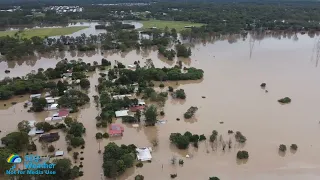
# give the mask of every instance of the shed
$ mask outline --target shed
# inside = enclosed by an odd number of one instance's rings
[[[56,151],[55,154],[56,157],[61,156],[65,155],[64,154],[64,151]]]
[[[121,111],[117,111],[115,112],[116,116],[117,117],[128,116],[128,110],[119,110]]]
[[[111,124],[109,127],[109,132],[110,136],[122,136],[124,131],[124,130],[123,126],[122,126],[118,124]]]
[[[149,147],[145,147],[141,148],[136,148],[137,155],[137,159],[140,161],[148,161],[152,159],[151,151],[152,151],[151,147],[147,148]]]

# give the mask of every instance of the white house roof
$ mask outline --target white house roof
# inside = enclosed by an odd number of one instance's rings
[[[120,110],[122,111],[117,111],[115,112],[116,116],[117,117],[128,116],[128,110]]]
[[[30,96],[31,100],[33,98],[40,98],[41,96],[41,94],[31,94]]]
[[[31,128],[35,127],[35,125],[36,121],[32,120],[30,121],[28,121],[28,123]]]
[[[140,161],[147,161],[152,159],[152,157],[151,153],[152,149],[150,148],[145,147],[143,148],[136,148],[137,155],[137,159]]]

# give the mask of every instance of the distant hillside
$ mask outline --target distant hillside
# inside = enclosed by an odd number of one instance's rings
[[[32,4],[36,3],[55,4],[86,4],[107,3],[117,3],[136,2],[256,2],[260,3],[277,2],[320,2],[317,0],[152,0],[154,1],[146,0],[0,0],[0,4]]]

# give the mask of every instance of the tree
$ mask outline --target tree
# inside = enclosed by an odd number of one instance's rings
[[[22,132],[28,133],[31,129],[31,128],[28,121],[24,120],[18,123],[18,129],[21,133]]]
[[[293,150],[296,151],[298,148],[299,147],[295,144],[293,144],[289,147]]]
[[[209,177],[209,180],[221,180],[217,177],[213,176],[214,177]]]
[[[77,122],[73,122],[72,124],[71,122],[70,128],[68,133],[76,137],[81,137],[85,130],[83,129],[85,129],[82,123]]]
[[[2,143],[9,149],[14,152],[17,153],[25,149],[29,143],[29,137],[27,133],[23,132],[14,132],[7,134],[5,137],[1,138]]]
[[[69,179],[70,176],[71,162],[69,159],[56,159],[52,162],[56,164],[54,168],[54,169],[56,172],[55,179],[62,179],[64,180]]]
[[[32,110],[35,112],[39,112],[43,111],[47,104],[47,102],[45,98],[33,98],[32,101]]]
[[[248,159],[249,157],[249,155],[247,151],[238,151],[237,154],[237,158],[240,159]]]
[[[71,124],[72,124],[73,120],[71,117],[66,117],[64,120],[64,122],[69,128]]]
[[[279,146],[279,150],[282,152],[285,152],[287,149],[286,145],[282,144]]]
[[[134,115],[134,116],[138,121],[139,122],[140,122],[141,116],[141,111],[139,110],[137,110]]]
[[[73,152],[73,159],[76,160],[78,159],[79,152]]]
[[[80,84],[81,88],[89,88],[90,86],[90,81],[87,79],[84,78],[80,80]]]
[[[135,158],[132,154],[126,154],[121,157],[121,158],[123,161],[126,167],[128,168],[132,167],[134,162]]]
[[[145,111],[144,110],[144,114],[146,119],[145,122],[146,120],[146,124],[153,126],[154,126],[157,121],[157,117],[158,115],[156,106],[152,105],[148,107],[147,107]]]
[[[11,168],[12,164],[11,164],[7,162],[7,158],[12,154],[12,150],[11,150],[7,148],[0,148],[0,174],[4,174],[5,170],[7,170]]]
[[[168,89],[169,92],[173,92],[173,87],[169,86]]]
[[[240,143],[245,143],[247,139],[246,138],[243,134],[242,136],[242,133],[238,131],[237,131],[235,135],[236,141]]]
[[[70,145],[75,148],[85,144],[85,142],[83,138],[81,137],[72,137],[70,140]]]
[[[46,132],[47,132],[53,129],[54,127],[50,124],[47,122],[38,122],[38,124],[37,122],[35,126],[36,128],[36,129],[45,131]]]
[[[55,147],[52,145],[51,144],[48,148],[48,152],[54,152],[55,151]]]
[[[95,136],[97,140],[98,139],[102,139],[103,138],[103,134],[99,132],[95,134],[97,135]]]

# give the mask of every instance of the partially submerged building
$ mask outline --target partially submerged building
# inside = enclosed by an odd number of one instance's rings
[[[116,111],[115,114],[117,118],[119,117],[128,116],[128,110],[119,110],[121,111]]]
[[[136,148],[137,158],[140,161],[151,161],[152,159],[152,154],[151,156],[152,148],[150,147],[145,147],[141,148]]]
[[[39,140],[39,141],[52,142],[58,140],[60,137],[57,131],[56,133],[52,133],[44,134],[40,135]]]
[[[112,136],[123,136],[124,128],[124,127],[118,124],[111,124],[109,127],[109,135]]]

